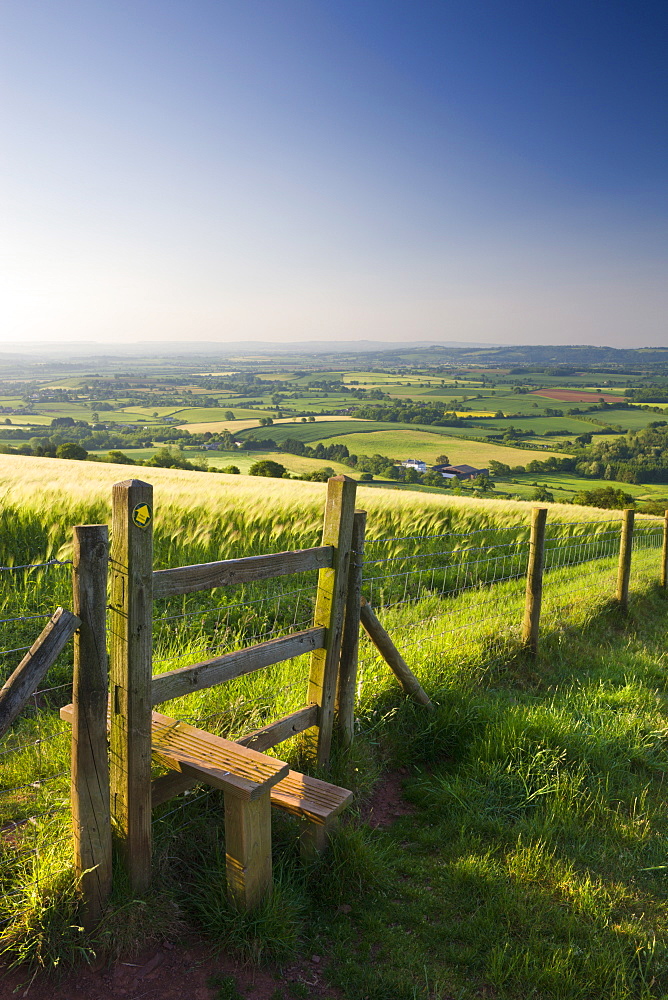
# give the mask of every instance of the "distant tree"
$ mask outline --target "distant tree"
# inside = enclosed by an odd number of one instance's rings
[[[220,471],[227,474],[238,475],[240,474],[240,470],[237,466],[233,465],[228,465],[230,466],[223,467]]]
[[[538,485],[534,490],[534,491],[530,499],[541,502],[554,502],[554,496],[544,485]]]
[[[308,418],[308,422],[315,422],[315,416],[311,415]]]
[[[75,425],[75,420],[71,417],[56,417],[51,422],[51,427],[58,428],[71,427]]]
[[[252,465],[249,471],[249,475],[272,478],[283,478],[287,472],[286,468],[281,464],[269,459],[256,462]]]
[[[88,456],[88,452],[81,446],[73,442],[66,442],[66,443],[59,445],[56,450],[56,458],[79,460],[85,460]]]
[[[373,480],[373,474],[368,472],[365,472],[361,474],[360,479],[361,482],[369,482]]]
[[[95,411],[93,411],[91,415],[92,422],[95,423],[99,423],[99,413]]]
[[[474,487],[484,494],[489,492],[495,489],[495,485],[487,475],[482,473],[474,478],[473,483]]]
[[[596,489],[589,491],[582,491],[573,495],[573,503],[586,506],[593,506],[605,509],[621,509],[635,507],[635,502],[634,497],[620,489],[611,486],[609,487]]]
[[[226,420],[227,420],[231,421],[235,419],[235,416],[232,410],[227,410],[224,415]]]
[[[132,459],[119,450],[112,450],[108,452],[105,460],[110,463],[115,464],[135,465],[137,463]]]
[[[440,454],[442,455],[437,456],[436,460],[434,464],[439,465],[449,465],[450,461],[448,456],[444,454]]]

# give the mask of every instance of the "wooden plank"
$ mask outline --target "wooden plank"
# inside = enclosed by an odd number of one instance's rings
[[[370,605],[362,597],[361,610],[361,622],[365,630],[376,647],[388,664],[398,679],[405,693],[418,703],[429,709],[433,709],[433,705],[418,680],[410,669],[397,649],[389,635],[379,622]]]
[[[542,599],[542,590],[546,520],[548,508],[535,507],[532,511],[532,518],[526,586],[525,608],[522,637],[522,645],[530,653],[535,656],[538,650],[539,629]]]
[[[335,552],[331,568],[320,569],[313,626],[325,627],[327,631],[325,648],[315,650],[312,655],[307,701],[320,707],[318,726],[309,732],[307,747],[315,742],[315,758],[318,766],[326,766],[329,761],[333,729],[338,669],[344,621],[356,490],[356,482],[345,476],[329,478],[328,483],[322,541],[323,545],[333,545]]]
[[[243,911],[252,910],[270,894],[272,887],[271,810],[270,793],[267,789],[258,799],[251,802],[244,801],[230,794],[225,794],[225,830],[226,864],[228,894],[233,904]]]
[[[289,769],[286,763],[239,744],[154,712],[152,716],[152,749],[155,759],[178,771],[184,765],[201,780],[248,801],[253,801],[287,775]]]
[[[75,870],[79,878],[84,902],[84,927],[93,929],[101,918],[112,888],[112,849],[107,742],[108,669],[106,640],[107,573],[108,565],[108,527],[101,525],[78,525],[74,528],[73,567],[73,608],[82,622],[74,640],[73,709],[72,726],[71,793]]]
[[[625,611],[628,607],[628,597],[633,541],[633,534],[635,511],[632,507],[624,510],[622,514],[619,558],[616,595],[621,608]]]
[[[226,586],[230,586],[320,569],[332,565],[333,549],[332,545],[323,545],[318,547],[193,565],[158,571],[153,574],[153,600]]]
[[[0,737],[5,734],[37,688],[42,680],[80,624],[80,618],[61,607],[57,609],[44,629],[0,690]]]
[[[271,795],[272,804],[292,814],[309,820],[318,824],[323,824],[346,808],[352,800],[354,794],[346,789],[291,770],[287,776],[272,788]]]
[[[151,881],[151,685],[152,663],[152,486],[137,480],[130,480],[114,485],[112,491],[111,597],[110,604],[111,744],[110,771],[112,816],[121,840],[125,864],[133,892],[145,892]]]
[[[326,640],[326,630],[322,627],[316,627],[275,639],[244,649],[235,651],[204,662],[154,676],[152,680],[152,704],[156,705],[180,696],[218,684],[323,647]]]
[[[356,511],[353,518],[352,549],[350,562],[344,626],[341,647],[337,697],[338,723],[342,746],[346,748],[352,744],[354,733],[354,714],[356,698],[361,597],[366,517],[366,511]]]
[[[319,708],[315,705],[311,705],[294,712],[262,728],[248,734],[237,740],[240,745],[252,748],[260,752],[272,748],[287,739],[317,724]]]
[[[318,710],[317,706],[308,706],[269,725],[246,735],[235,741],[242,746],[247,746],[258,751],[264,751],[273,747],[316,724]],[[204,780],[184,763],[179,769],[152,780],[152,807],[155,808],[179,794],[190,789]]]

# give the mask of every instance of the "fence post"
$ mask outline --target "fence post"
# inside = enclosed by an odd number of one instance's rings
[[[107,575],[108,567],[108,525],[76,525],[73,530],[73,608],[81,623],[74,639],[73,706],[71,773],[71,796],[75,870],[80,877],[84,904],[83,924],[91,930],[100,920],[111,891],[112,868],[111,864],[112,852],[107,741],[108,672],[106,640]]]
[[[661,586],[664,590],[668,589],[668,510],[666,510],[664,518],[663,529],[663,542],[662,551],[661,574]]]
[[[632,553],[634,518],[635,511],[632,507],[623,511],[621,526],[620,546],[617,583],[616,596],[621,608],[625,611],[628,607],[628,595]]]
[[[531,531],[527,572],[525,610],[522,635],[522,644],[525,649],[535,656],[538,650],[539,631],[542,597],[542,586],[544,559],[545,529],[548,509],[541,507],[533,507],[532,512]]]
[[[110,604],[111,744],[110,776],[111,780],[111,808],[115,826],[121,839],[126,867],[133,891],[141,893],[148,888],[151,878],[151,724],[152,632],[152,486],[139,480],[128,480],[112,486],[111,598]]]
[[[319,706],[318,724],[309,733],[314,736],[317,729],[316,761],[320,767],[328,764],[332,738],[338,669],[345,612],[356,489],[356,482],[345,475],[328,479],[322,544],[334,546],[333,567],[320,569],[313,624],[327,629],[325,648],[312,651],[308,691],[308,702]]]
[[[349,747],[353,742],[359,642],[361,597],[366,517],[366,511],[354,511],[351,547],[352,551],[350,562],[344,626],[341,649],[338,685],[338,723],[343,748]]]

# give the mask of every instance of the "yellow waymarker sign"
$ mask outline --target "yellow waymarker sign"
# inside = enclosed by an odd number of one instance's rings
[[[132,513],[132,519],[135,525],[143,528],[149,524],[152,518],[152,511],[150,506],[146,503],[140,503],[135,506]]]

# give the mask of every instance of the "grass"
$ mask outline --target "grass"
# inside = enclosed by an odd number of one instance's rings
[[[614,551],[594,563],[551,571],[546,580],[540,658],[533,663],[518,649],[524,582],[521,578],[470,589],[472,571],[504,577],[522,569],[507,555],[514,539],[526,539],[528,505],[366,491],[359,498],[370,513],[365,592],[438,708],[429,716],[402,698],[389,669],[365,640],[361,645],[356,741],[352,753],[335,752],[332,777],[364,796],[384,769],[404,768],[405,792],[416,812],[374,832],[353,814],[340,831],[327,858],[306,868],[297,861],[295,821],[277,815],[274,832],[277,891],[271,903],[244,919],[225,902],[221,795],[187,795],[160,810],[155,822],[156,873],[151,897],[136,901],[119,882],[110,914],[95,939],[84,939],[78,927],[66,832],[69,734],[56,712],[60,694],[50,693],[37,716],[26,714],[12,731],[3,770],[0,826],[43,812],[2,839],[0,881],[20,896],[4,896],[5,940],[13,957],[40,966],[74,963],[92,949],[113,954],[177,936],[184,922],[252,961],[286,962],[296,953],[327,955],[329,976],[346,1000],[472,997],[657,1000],[668,991],[665,860],[668,831],[663,802],[668,759],[665,659],[666,599],[656,588],[658,553],[641,549],[634,554],[631,608],[625,617],[610,602],[617,567]],[[161,566],[312,544],[318,537],[325,489],[318,485],[156,470],[156,565]],[[5,501],[2,564],[67,554],[67,524],[105,520],[109,485],[132,470],[3,455],[0,474],[14,505]],[[250,605],[251,591],[197,595],[158,608],[190,617],[156,621],[156,673],[201,659],[266,633],[289,630],[310,613],[314,579],[307,577],[301,598],[282,591]],[[234,736],[303,704],[308,663],[302,658],[166,705],[166,712],[205,721],[206,728]],[[59,569],[17,575],[20,585],[4,586],[5,610],[44,609],[56,596],[66,601],[68,571]],[[552,552],[578,552],[585,519],[605,530],[614,513],[569,507],[550,509],[571,518],[567,545]],[[280,746],[280,756],[298,766],[302,759],[297,739]],[[68,681],[67,661],[57,666],[57,680]],[[417,534],[444,536],[420,543]],[[403,544],[379,539],[407,535]]]

